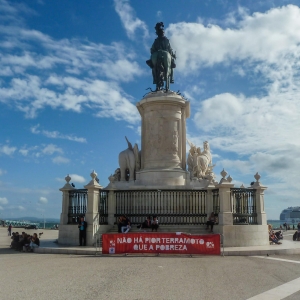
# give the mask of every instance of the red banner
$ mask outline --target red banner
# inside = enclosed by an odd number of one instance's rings
[[[173,254],[200,254],[219,255],[221,254],[220,243],[220,235],[216,234],[204,235],[192,235],[181,233],[131,233],[123,234],[120,233],[116,234],[102,234],[102,253],[105,254],[139,253],[150,253]]]

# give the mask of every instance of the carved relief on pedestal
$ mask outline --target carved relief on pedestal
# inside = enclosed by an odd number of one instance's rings
[[[162,118],[158,118],[154,119],[148,118],[145,123],[146,128],[145,143],[146,147],[145,152],[146,159],[156,159],[160,157],[164,159],[172,154],[172,159],[176,158],[179,159],[178,154],[179,144],[179,140],[178,121],[170,119]]]
[[[156,157],[159,151],[159,149],[161,145],[162,139],[158,133],[159,131],[160,125],[159,127],[157,122],[155,122],[151,121],[150,118],[146,120],[145,124],[146,128],[145,141],[145,154],[146,158],[152,158]]]

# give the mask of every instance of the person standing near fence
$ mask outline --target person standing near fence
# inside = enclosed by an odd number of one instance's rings
[[[12,225],[10,224],[9,223],[8,230],[8,236],[11,236]]]
[[[83,246],[81,245],[86,246],[86,235],[87,223],[88,222],[84,221],[84,217],[80,217],[80,220],[78,225],[79,231],[79,245],[81,246]]]

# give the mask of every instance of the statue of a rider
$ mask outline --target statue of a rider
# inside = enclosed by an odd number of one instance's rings
[[[164,36],[164,26],[163,22],[158,22],[155,27],[156,33],[158,37],[155,40],[150,50],[151,54],[151,58],[148,60],[146,62],[152,70],[153,80],[153,84],[156,84],[156,91],[162,88],[163,83],[161,84],[160,74],[163,74],[163,79],[166,83],[166,90],[170,89],[169,88],[169,83],[174,83],[173,70],[176,66],[175,62],[176,56],[172,49],[168,38]],[[159,59],[163,63],[159,64]],[[158,70],[159,67],[162,70]]]

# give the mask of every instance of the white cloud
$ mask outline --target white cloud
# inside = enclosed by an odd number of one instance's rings
[[[52,159],[53,163],[58,164],[64,164],[69,163],[70,160],[67,158],[60,156],[58,156]]]
[[[0,203],[1,205],[5,205],[8,204],[8,201],[6,197],[0,197]]]
[[[0,206],[0,210],[3,210],[3,208],[4,207]]]
[[[130,5],[128,0],[114,0],[115,5],[115,9],[119,16],[126,31],[127,35],[130,39],[134,39],[136,31],[138,30],[142,30],[143,32],[144,37],[146,37],[149,35],[148,32],[147,25],[142,21],[138,18],[134,16],[134,11]]]
[[[71,180],[73,182],[81,183],[85,183],[86,181],[86,179],[82,176],[75,174],[70,174]]]
[[[9,156],[13,154],[16,150],[18,148],[14,147],[11,147],[7,145],[6,145],[1,146],[0,144],[0,154],[3,153],[1,154],[9,155]]]
[[[28,149],[20,149],[19,152],[20,153],[24,156],[27,156],[29,151]]]
[[[128,82],[143,74],[143,70],[136,61],[136,54],[121,43],[114,43],[107,45],[72,39],[55,40],[39,31],[7,25],[0,27],[0,32],[3,36],[2,50],[0,56],[0,69],[5,73],[6,79],[0,87],[0,102],[14,106],[25,114],[27,118],[35,118],[40,110],[49,107],[56,109],[71,110],[75,112],[81,112],[85,109],[91,109],[98,117],[112,117],[118,120],[123,119],[130,123],[137,122],[139,119],[134,106],[132,97],[126,95],[120,87],[119,82]],[[80,142],[86,142],[85,138],[62,134],[56,131],[38,130],[42,134],[51,138],[60,138]]]
[[[43,150],[42,151],[44,154],[51,155],[54,153],[61,153],[62,155],[63,151],[63,150],[55,145],[51,144],[50,144],[46,146],[45,146]]]
[[[45,197],[40,197],[38,201],[39,203],[44,204],[48,203],[48,199]]]
[[[31,132],[35,134],[41,134],[49,138],[64,139],[77,142],[86,143],[86,139],[81,137],[77,137],[73,135],[66,135],[61,133],[57,131],[40,130],[39,127],[41,126],[38,124],[36,125],[31,127]]]
[[[80,183],[86,183],[86,180],[83,176],[75,174],[69,174],[69,175],[71,178],[71,182]],[[65,179],[63,178],[58,178],[57,176],[56,181],[63,183],[65,183]]]
[[[270,151],[270,154],[276,150],[287,150],[291,147],[300,147],[300,136],[294,134],[296,129],[300,130],[300,109],[297,104],[298,100],[288,93],[271,95],[261,98],[247,98],[242,95],[221,94],[205,100],[201,103],[195,115],[194,119],[195,125],[206,133],[207,137],[215,147],[237,153],[242,154],[249,154],[259,151]]]
[[[8,172],[6,170],[0,169],[0,176],[6,174]]]
[[[170,36],[174,49],[176,49],[180,58],[177,62],[178,68],[186,71],[195,70],[205,66],[210,66],[220,63],[246,60],[252,62],[267,62],[273,64],[280,65],[283,60],[292,59],[298,57],[300,37],[298,33],[300,29],[300,8],[289,4],[288,6],[272,9],[265,13],[255,13],[251,16],[244,13],[242,18],[238,23],[235,28],[222,28],[217,25],[210,24],[206,27],[199,23],[187,23],[183,22],[175,24],[171,24],[167,32]],[[289,52],[290,56],[286,57]]]

